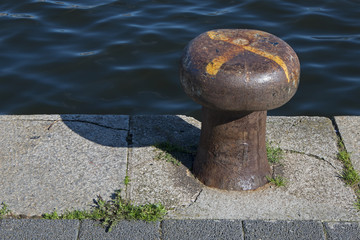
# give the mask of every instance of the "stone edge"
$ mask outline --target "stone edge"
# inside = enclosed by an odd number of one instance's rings
[[[186,236],[190,238],[194,236],[202,236],[208,239],[217,239],[223,237],[230,239],[250,239],[269,236],[279,236],[279,239],[290,239],[298,236],[299,232],[306,233],[308,237],[313,235],[322,239],[337,239],[345,234],[348,239],[355,238],[360,235],[360,222],[335,222],[304,220],[285,221],[281,220],[243,220],[213,219],[192,220],[194,219],[180,220],[172,219],[159,222],[147,223],[140,221],[123,221],[116,225],[111,232],[107,232],[101,227],[99,223],[91,220],[54,220],[32,219],[2,219],[0,222],[0,239],[16,239],[17,237],[32,238],[49,236],[53,239],[85,239],[90,236],[95,236],[105,239],[117,239],[122,236],[128,238],[140,238],[149,237],[152,239],[187,239]]]

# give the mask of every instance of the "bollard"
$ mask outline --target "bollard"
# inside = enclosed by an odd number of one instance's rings
[[[193,168],[194,175],[207,186],[229,190],[252,190],[264,185],[268,182],[266,176],[271,176],[271,170],[267,159],[265,139],[267,110],[277,108],[289,101],[295,93],[299,84],[300,64],[297,55],[289,45],[274,35],[257,30],[237,29],[220,29],[203,33],[191,41],[185,49],[180,66],[180,80],[185,92],[196,102],[202,105],[202,123],[200,140]]]

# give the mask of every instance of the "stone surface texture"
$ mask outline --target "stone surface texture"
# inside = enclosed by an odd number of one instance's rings
[[[356,240],[360,239],[360,223],[358,222],[325,222],[324,224],[327,237],[328,240]]]
[[[31,115],[27,116],[0,116],[0,177],[0,202],[6,202],[15,214],[38,215],[55,210],[59,212],[75,209],[89,209],[98,194],[108,200],[116,189],[123,188],[122,182],[126,174],[127,154],[127,142],[128,116],[104,116],[88,115],[84,116],[68,115]]]
[[[128,192],[130,198],[135,204],[154,203],[161,202],[168,208],[175,208],[190,205],[196,198],[201,189],[201,185],[193,176],[190,171],[197,145],[199,137],[199,129],[200,123],[192,118],[184,116],[132,116],[130,120],[130,133],[132,136],[132,143],[129,149],[129,165],[128,174],[131,180]],[[154,146],[161,143],[166,143],[189,150],[194,152],[194,154],[178,152],[168,152],[167,149],[159,149]],[[182,164],[178,165],[167,161],[166,157],[157,157],[162,153],[167,153],[172,157],[174,157]]]
[[[35,239],[38,240],[46,240],[50,239],[55,240],[76,240],[78,236],[80,222],[76,220],[49,220],[17,219],[5,219],[0,221],[0,239],[3,240]]]
[[[86,220],[81,223],[79,238],[79,240],[86,240],[99,239],[103,240],[128,239],[160,239],[160,223],[158,222],[147,223],[142,221],[121,221],[109,232],[99,225],[99,223],[90,220]]]
[[[190,117],[161,115],[138,116],[104,115],[30,115],[28,116],[0,116],[0,202],[5,202],[14,214],[39,215],[55,210],[59,212],[75,209],[89,209],[97,195],[109,199],[116,189],[123,189],[123,196],[129,199],[135,204],[154,203],[160,202],[170,209],[166,219],[279,220],[352,221],[360,221],[360,214],[354,206],[356,198],[354,191],[341,180],[342,165],[336,156],[338,152],[336,131],[330,119],[322,117],[267,117],[267,138],[271,145],[278,146],[284,150],[284,156],[280,164],[274,167],[274,175],[282,175],[287,181],[286,187],[275,187],[272,183],[254,191],[223,191],[206,187],[193,177],[191,172],[200,133],[200,122]],[[131,182],[126,187],[123,182],[127,173]],[[158,143],[176,146],[174,150],[170,150]],[[175,158],[175,163],[167,161]]]
[[[182,240],[189,239],[187,240],[196,239],[201,240],[224,239],[243,239],[243,235],[242,222],[239,220],[165,220],[162,224],[162,235],[164,240]]]
[[[276,239],[280,240],[287,239],[307,240],[312,239],[321,240],[321,239],[325,240],[322,223],[318,221],[274,221],[252,220],[244,221],[244,226],[245,240],[262,239],[262,240],[271,239]]]

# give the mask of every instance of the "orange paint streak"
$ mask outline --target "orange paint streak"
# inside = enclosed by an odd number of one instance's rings
[[[290,79],[287,67],[283,60],[278,56],[261,50],[248,45],[247,44],[249,43],[247,39],[240,38],[236,39],[231,39],[221,33],[211,31],[207,33],[209,37],[213,40],[218,40],[230,43],[239,47],[235,52],[233,48],[231,51],[225,52],[225,54],[214,59],[206,66],[206,71],[211,75],[216,75],[220,69],[222,65],[234,57],[240,52],[244,49],[251,52],[271,60],[278,64],[283,70],[289,83]]]

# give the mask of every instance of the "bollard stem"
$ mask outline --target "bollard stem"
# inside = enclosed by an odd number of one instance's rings
[[[248,190],[255,189],[266,184],[267,182],[266,176],[270,176],[271,170],[267,159],[265,138],[266,130],[266,117],[267,111],[243,112],[236,112],[215,110],[203,107],[202,112],[202,124],[200,141],[196,157],[193,168],[195,176],[206,185],[212,187],[229,190]]]

